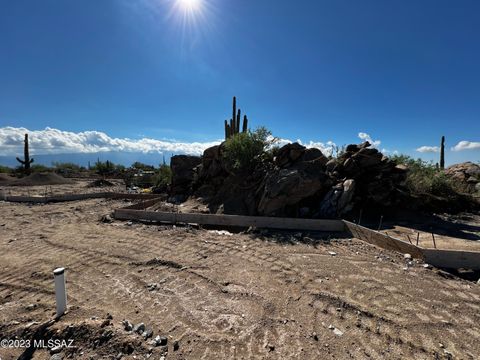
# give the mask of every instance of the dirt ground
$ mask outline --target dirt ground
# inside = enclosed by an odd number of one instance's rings
[[[94,199],[90,200],[33,206],[0,202],[0,338],[13,340],[50,339],[73,340],[71,347],[62,349],[56,358],[97,359],[112,358],[135,359],[245,359],[254,358],[277,359],[436,359],[441,358],[480,359],[480,285],[456,278],[416,262],[405,271],[406,262],[403,255],[383,250],[354,239],[295,233],[232,233],[178,226],[154,225],[115,221],[106,223],[100,221],[101,216],[130,203],[116,200]],[[59,265],[66,268],[69,311],[59,321],[47,323],[56,315],[52,271]],[[23,353],[37,359],[51,359],[50,349],[40,348],[34,351],[18,348],[0,348],[0,359],[15,359]],[[145,340],[141,335],[126,331],[123,323],[125,319],[134,324],[143,323],[154,331],[152,338]],[[165,336],[166,345],[154,346],[151,342],[157,335]]]

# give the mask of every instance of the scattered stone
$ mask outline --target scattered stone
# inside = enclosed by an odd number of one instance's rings
[[[333,330],[336,328],[332,325],[330,325],[329,324],[328,329]]]
[[[405,254],[404,255],[404,259],[409,260],[413,259],[412,258],[412,255],[407,253]]]
[[[157,346],[166,346],[168,342],[168,338],[164,336],[161,336],[157,335],[152,342],[154,342],[154,345]]]
[[[480,278],[477,282],[477,284],[479,284],[480,286]]]
[[[318,341],[319,340],[318,336],[316,332],[314,332],[313,331],[312,336],[315,341]]]
[[[113,217],[112,219],[111,215],[107,214],[102,216],[100,221],[103,223],[112,223],[113,221]]]
[[[152,337],[153,335],[153,330],[151,328],[147,328],[143,333],[142,335],[145,339],[146,340]]]
[[[332,251],[328,251],[329,255],[334,256],[338,255],[337,254],[336,252]]]
[[[333,333],[338,336],[343,336],[343,332],[336,328],[333,330]]]
[[[125,330],[129,332],[131,332],[133,330],[133,326],[128,320],[124,320],[122,323],[122,326],[123,324]]]
[[[107,326],[111,325],[111,323],[110,319],[105,319],[107,320],[104,320],[100,326],[102,328],[106,327]]]
[[[143,334],[143,333],[145,330],[145,325],[144,323],[140,323],[136,325],[133,328],[133,332],[137,333],[138,334]]]
[[[62,360],[63,358],[62,354],[58,353],[57,354],[53,354],[50,358],[50,360]]]
[[[113,320],[113,316],[109,313],[107,313],[106,319],[111,320]]]
[[[428,269],[432,269],[432,266],[429,264],[423,264],[423,268]]]
[[[29,323],[25,326],[25,329],[28,329],[33,326],[39,324],[38,322],[34,321]]]
[[[56,346],[50,349],[50,354],[57,354],[61,352],[62,350],[62,346]]]
[[[179,342],[177,341],[175,341],[173,345],[173,350],[175,351],[179,350]]]
[[[151,284],[147,284],[146,287],[149,291],[154,291],[158,288],[158,284],[156,283],[149,283]]]

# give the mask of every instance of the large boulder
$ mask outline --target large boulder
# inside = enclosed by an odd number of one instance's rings
[[[207,179],[217,177],[223,175],[228,175],[224,172],[224,168],[222,164],[222,145],[217,145],[206,149],[203,154],[202,159],[201,167],[199,173],[199,177],[202,179]]]
[[[324,197],[320,203],[319,210],[315,217],[332,218],[340,216],[352,210],[354,205],[353,200],[355,192],[355,180],[351,179],[347,179],[342,183],[340,183],[333,187]]]
[[[176,155],[171,158],[171,162],[170,164],[172,172],[172,184],[171,189],[172,195],[176,195],[181,194],[185,195],[190,193],[192,189],[192,184],[194,180],[195,176],[195,169],[201,162],[201,157],[197,156],[185,155]]]
[[[480,183],[480,166],[471,162],[465,162],[450,166],[445,170],[445,174],[451,178],[456,183],[457,187],[466,192],[472,193],[477,192],[480,186],[476,186]]]
[[[321,171],[316,167],[317,171],[314,171],[316,164],[309,164],[300,168],[284,169],[277,169],[267,175],[258,207],[259,214],[264,215],[279,215],[283,214],[286,207],[299,204],[303,200],[312,196],[322,190],[324,190],[331,186],[331,182],[327,174]]]
[[[277,152],[274,161],[275,165],[279,167],[286,167],[294,163],[298,160],[303,156],[307,148],[297,143],[289,143],[280,148]]]

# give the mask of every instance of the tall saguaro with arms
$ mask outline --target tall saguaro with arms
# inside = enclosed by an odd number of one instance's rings
[[[29,157],[29,149],[28,134],[25,134],[24,145],[24,161],[17,157],[16,159],[19,162],[23,165],[23,169],[26,176],[30,174],[30,166],[34,161],[34,159]]]

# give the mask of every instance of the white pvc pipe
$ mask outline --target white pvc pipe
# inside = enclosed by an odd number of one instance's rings
[[[55,291],[56,299],[56,309],[57,317],[62,316],[65,312],[67,308],[66,283],[65,285],[65,268],[58,268],[54,270]]]

